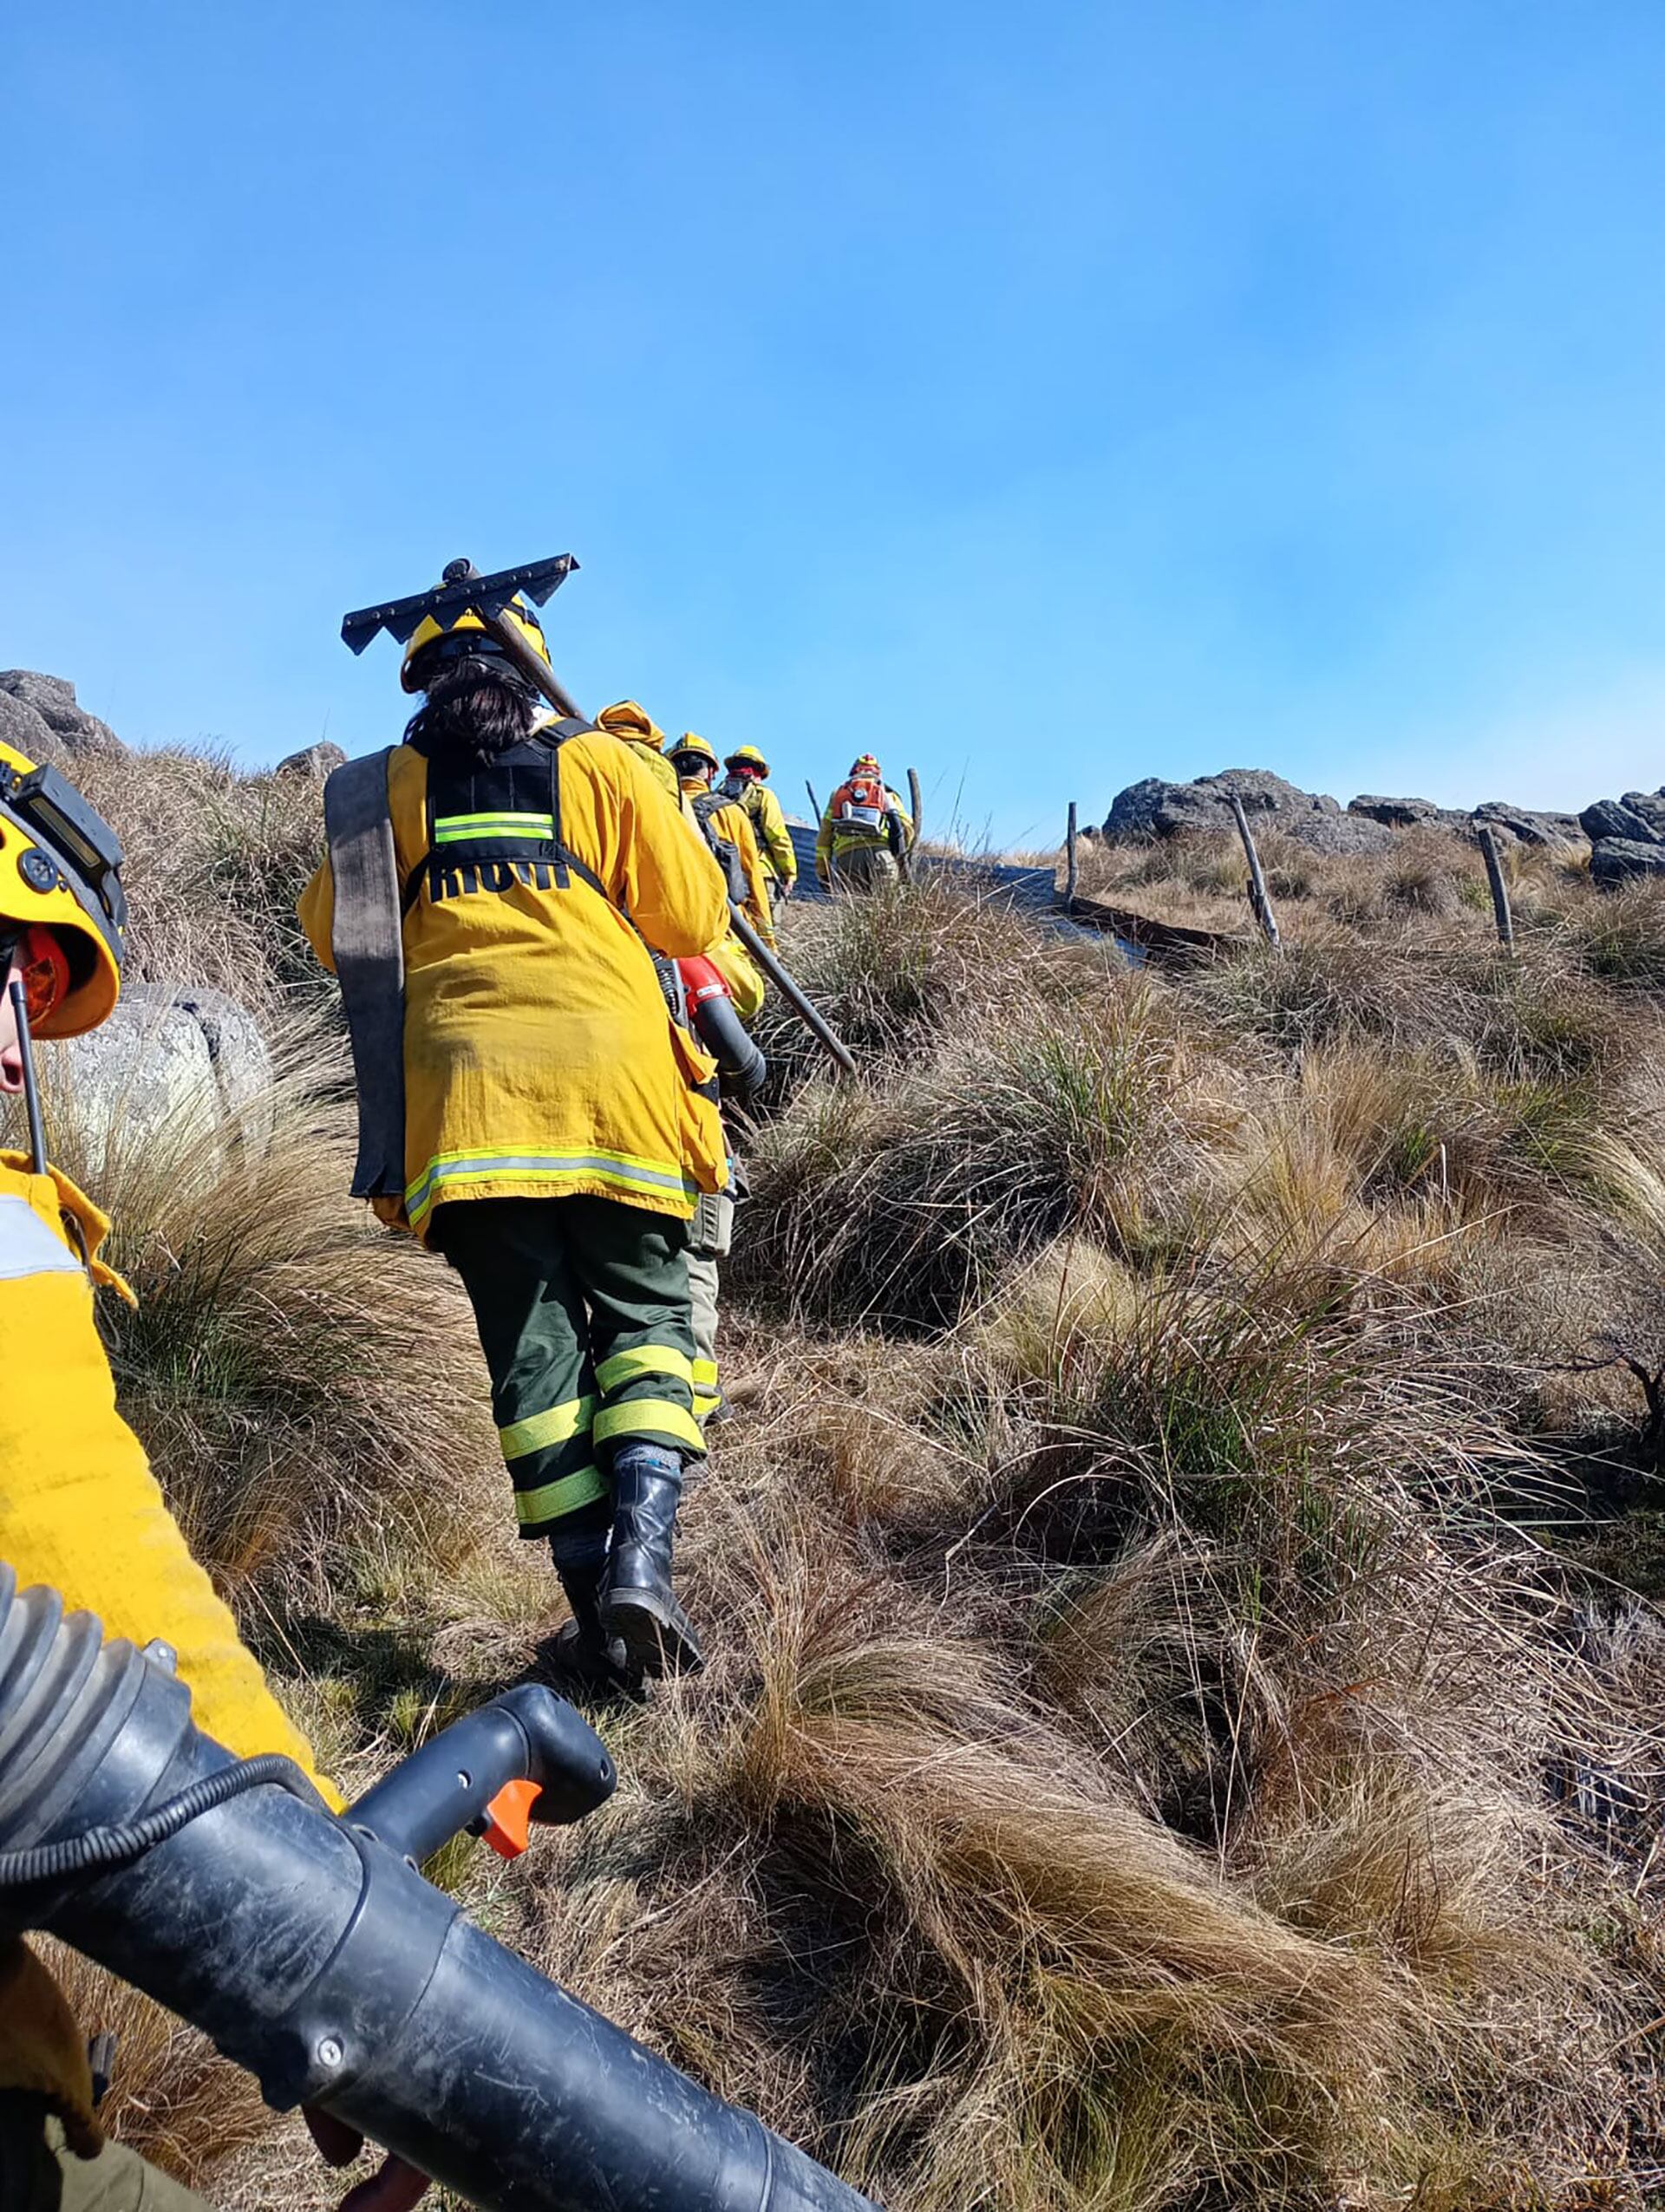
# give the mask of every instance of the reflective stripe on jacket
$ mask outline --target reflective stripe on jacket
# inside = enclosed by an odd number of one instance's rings
[[[406,744],[388,754],[388,794],[399,878],[414,891],[404,919],[407,1218],[421,1235],[438,1203],[458,1197],[595,1194],[686,1219],[699,1192],[722,1187],[727,1152],[716,1109],[696,1092],[714,1065],[670,1022],[647,945],[675,958],[706,950],[723,927],[727,898],[720,869],[626,743],[589,731],[554,747],[532,740],[481,766],[434,763]],[[327,856],[300,899],[300,917],[319,959],[330,966],[334,886]],[[564,869],[558,842],[580,865]]]

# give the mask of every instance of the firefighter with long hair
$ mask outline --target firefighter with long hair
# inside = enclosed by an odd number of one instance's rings
[[[728,1167],[720,1117],[703,1091],[715,1066],[670,1018],[653,962],[702,954],[727,923],[722,872],[627,743],[591,726],[556,724],[473,609],[424,619],[408,638],[402,682],[423,701],[386,760],[385,799],[402,901],[403,1192],[388,1210],[457,1268],[474,1309],[520,1535],[547,1541],[573,1615],[578,1661],[650,1675],[702,1665],[699,1639],[671,1588],[673,1537],[685,1469],[704,1449],[695,1413],[687,1237],[697,1198],[722,1189]],[[301,918],[320,960],[333,966],[336,884],[329,854],[301,898]],[[519,602],[505,617],[546,660],[536,614]]]

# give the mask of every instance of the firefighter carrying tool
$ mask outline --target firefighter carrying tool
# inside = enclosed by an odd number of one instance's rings
[[[655,1674],[699,1667],[701,1644],[671,1586],[675,1523],[686,1469],[704,1450],[693,1409],[693,1338],[684,1250],[696,1198],[723,1188],[728,1165],[719,1113],[703,1092],[715,1065],[668,1015],[652,957],[700,955],[719,933],[727,904],[722,873],[627,747],[580,719],[540,714],[537,691],[562,698],[528,602],[456,564],[445,585],[375,617],[405,639],[404,688],[427,695],[400,745],[336,771],[325,788],[328,853],[301,900],[301,917],[319,957],[340,973],[358,1079],[362,1121],[361,1191],[446,1256],[464,1279],[493,1380],[493,1407],[522,1536],[547,1539],[589,1665]]]
[[[465,558],[448,563],[441,585],[434,591],[359,610],[344,617],[341,634],[351,650],[358,654],[382,628],[403,643],[429,616],[475,611],[510,664],[565,718],[578,715],[571,696],[556,679],[547,658],[508,615],[510,602],[519,595],[540,606],[578,565],[573,555],[562,555],[484,577]],[[731,902],[731,922],[735,936],[827,1053],[846,1073],[857,1072],[854,1059],[774,952],[761,940],[744,913]]]

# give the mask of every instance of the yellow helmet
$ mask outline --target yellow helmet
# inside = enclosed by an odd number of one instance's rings
[[[685,754],[693,754],[708,764],[714,773],[721,764],[714,747],[708,740],[692,732],[687,732],[669,748],[673,760]]]
[[[34,1024],[36,1035],[58,1039],[83,1034],[105,1020],[118,1002],[127,909],[119,875],[122,852],[115,832],[54,767],[36,767],[24,756],[0,742],[0,924],[49,930],[69,964],[69,985],[56,1004]]]
[[[632,699],[625,699],[604,707],[597,718],[597,726],[617,736],[647,741],[657,749],[663,750],[666,734],[637,701]]]
[[[760,778],[767,779],[770,773],[769,764],[758,748],[747,745],[739,747],[724,760],[723,766],[730,771],[750,767]]]
[[[475,610],[467,607],[446,623],[425,615],[411,636],[405,648],[401,676],[402,687],[408,693],[421,693],[428,686],[416,664],[427,649],[445,638],[464,638],[470,633],[486,635],[486,626]],[[526,644],[548,665],[550,657],[537,613],[523,596],[518,595],[502,609],[504,619],[511,628],[519,630]]]

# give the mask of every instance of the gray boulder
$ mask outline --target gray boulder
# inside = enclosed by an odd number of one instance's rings
[[[1624,840],[1644,843],[1665,839],[1665,795],[1632,792],[1625,793],[1622,799],[1600,799],[1583,809],[1578,819],[1590,840]]]
[[[1665,842],[1643,841],[1617,837],[1604,837],[1592,843],[1590,869],[1592,879],[1603,888],[1613,888],[1624,883],[1651,876],[1665,876]]]
[[[1646,821],[1620,800],[1606,799],[1596,800],[1583,810],[1579,817],[1581,826],[1594,844],[1604,840],[1651,842],[1651,832]]]
[[[1487,825],[1525,845],[1547,846],[1579,842],[1585,834],[1578,817],[1569,813],[1531,810],[1494,799],[1475,807],[1470,819],[1475,825]]]
[[[291,775],[307,778],[322,784],[336,767],[345,765],[348,757],[342,747],[331,741],[322,741],[280,760],[274,773],[279,775]]]
[[[1469,818],[1465,811],[1442,807],[1433,802],[1418,797],[1387,797],[1366,794],[1356,797],[1348,803],[1348,812],[1396,830],[1428,825],[1453,829],[1466,826]]]
[[[64,1094],[70,1098],[83,1145],[119,1152],[161,1145],[166,1157],[183,1159],[202,1145],[230,1145],[263,1153],[271,1138],[270,1092],[274,1070],[255,1017],[224,993],[193,987],[137,983],[126,988],[114,1014],[98,1029],[59,1046],[67,1075]]]
[[[29,703],[0,689],[0,741],[36,764],[61,764],[67,752],[63,742]]]
[[[34,671],[14,669],[0,671],[0,693],[31,709],[70,753],[126,749],[108,726],[78,706],[74,685],[67,680]]]
[[[1234,768],[1184,784],[1147,778],[1118,793],[1102,828],[1107,840],[1126,843],[1153,842],[1191,831],[1231,831],[1236,827],[1230,799],[1235,793],[1252,828],[1276,830],[1322,853],[1383,851],[1393,843],[1392,831],[1358,814],[1344,813],[1333,796],[1307,793],[1268,771]]]

